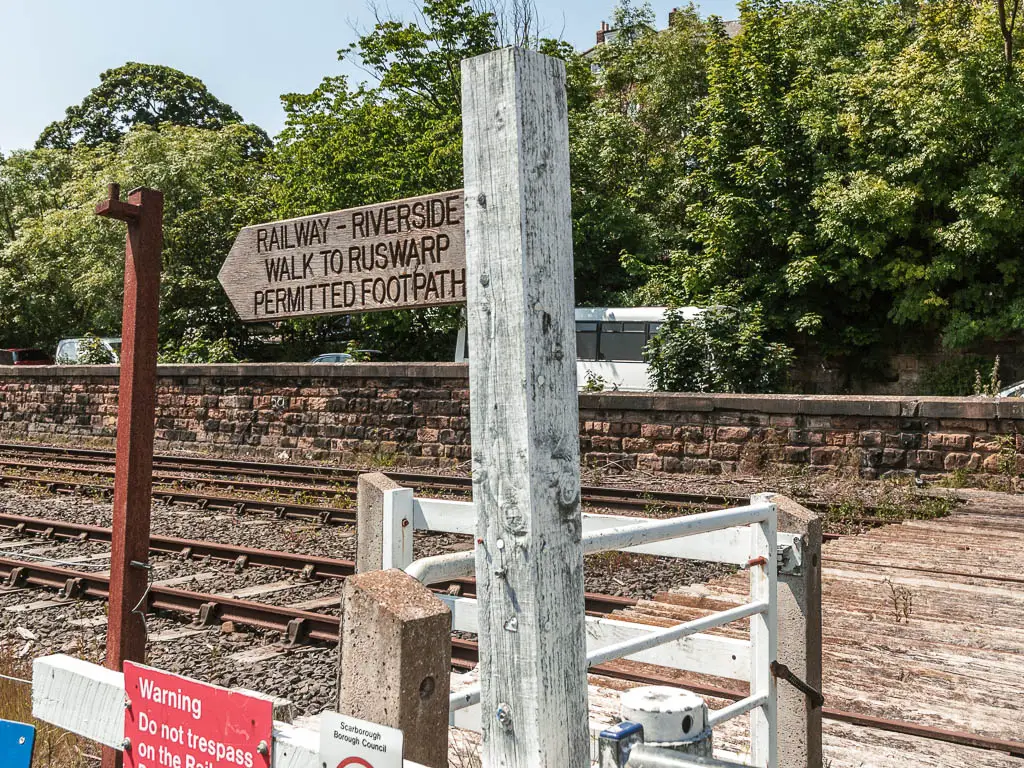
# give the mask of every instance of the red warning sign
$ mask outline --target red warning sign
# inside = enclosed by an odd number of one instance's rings
[[[127,661],[124,666],[126,700],[124,733],[128,741],[124,753],[125,768],[269,768],[271,759],[273,705],[270,701],[204,683]]]

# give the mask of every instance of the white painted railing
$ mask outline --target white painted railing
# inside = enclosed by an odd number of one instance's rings
[[[583,513],[583,549],[586,554],[613,550],[732,564],[750,570],[750,599],[745,604],[669,628],[657,628],[611,619],[586,616],[587,668],[618,658],[748,682],[751,695],[709,715],[710,726],[750,712],[751,766],[777,768],[776,684],[770,670],[777,648],[776,579],[779,549],[793,546],[793,537],[776,533],[776,505],[757,501],[746,506],[662,520]],[[400,567],[428,584],[473,574],[476,553],[470,550],[413,561],[412,530],[421,530],[473,535],[477,527],[474,503],[414,497],[406,488],[385,492],[385,567]],[[479,731],[479,685],[450,694],[451,724]],[[476,599],[441,595],[451,609],[453,630],[478,633]],[[744,619],[750,620],[750,637],[746,640],[705,633],[711,629]]]

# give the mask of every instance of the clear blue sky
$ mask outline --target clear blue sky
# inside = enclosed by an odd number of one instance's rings
[[[279,95],[289,92],[310,92],[325,75],[344,73],[363,80],[358,70],[337,60],[337,50],[355,40],[358,30],[372,26],[373,15],[366,0],[145,0],[110,3],[75,0],[0,0],[0,28],[5,32],[0,51],[0,151],[31,147],[43,127],[62,116],[68,106],[79,102],[98,82],[100,72],[132,60],[170,66],[202,79],[213,94],[274,136],[284,124]],[[591,46],[601,19],[609,19],[615,0],[540,0],[544,35],[562,38],[581,49]],[[734,18],[735,0],[702,0],[701,12]],[[669,9],[685,4],[685,0],[651,0],[660,27],[666,26]],[[411,0],[393,0],[377,4],[397,16],[408,16],[413,6]]]

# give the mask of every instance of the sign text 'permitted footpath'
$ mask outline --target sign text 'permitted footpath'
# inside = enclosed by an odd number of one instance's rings
[[[232,691],[125,661],[124,672],[126,701],[124,734],[127,740],[124,752],[125,768],[267,768],[271,765],[270,748],[272,742],[273,706],[271,701]]]
[[[447,192],[247,227],[238,234],[218,277],[241,319],[248,321],[272,321],[292,317],[446,305],[465,302],[465,240],[462,190]]]

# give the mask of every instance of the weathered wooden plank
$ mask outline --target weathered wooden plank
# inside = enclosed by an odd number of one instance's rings
[[[33,680],[32,693],[34,717],[61,727],[110,747],[120,748],[124,737],[124,674],[70,656],[56,655],[37,658],[33,661]]]
[[[468,312],[474,502],[478,508],[476,571],[479,591],[484,764],[526,768],[582,768],[588,764],[587,717],[573,271],[565,68],[561,61],[525,50],[504,49],[462,61]]]
[[[465,302],[465,256],[462,191],[452,191],[245,227],[237,237],[217,277],[242,320],[247,321],[278,320],[295,317],[441,305]]]

